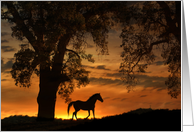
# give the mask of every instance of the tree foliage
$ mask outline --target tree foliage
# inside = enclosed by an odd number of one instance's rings
[[[139,79],[135,77],[139,72],[144,73],[147,67],[153,63],[155,59],[154,48],[160,48],[162,52],[161,51],[161,56],[163,57],[165,65],[168,65],[168,71],[171,73],[165,83],[168,87],[169,93],[172,97],[176,98],[180,94],[181,90],[180,85],[181,87],[181,78],[180,80],[181,74],[181,1],[171,2],[166,2],[158,1],[156,2],[143,2],[143,4],[138,4],[131,6],[128,10],[129,13],[125,23],[122,32],[120,36],[122,39],[122,43],[121,47],[123,47],[123,52],[121,56],[122,58],[122,62],[120,66],[120,70],[123,74],[123,80],[128,84],[128,88],[129,92],[137,83]]]

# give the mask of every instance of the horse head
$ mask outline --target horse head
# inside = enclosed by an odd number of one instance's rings
[[[97,98],[99,101],[103,102],[103,100],[100,94],[101,93],[96,94],[98,95]]]

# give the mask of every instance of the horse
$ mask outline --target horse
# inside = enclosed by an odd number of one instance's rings
[[[90,115],[90,110],[92,110],[93,112],[93,116],[95,120],[95,117],[94,110],[96,101],[98,100],[102,102],[103,102],[103,100],[100,94],[101,93],[97,93],[93,95],[86,101],[81,101],[79,100],[72,102],[69,103],[67,112],[69,117],[69,110],[72,105],[74,106],[75,111],[73,112],[72,119],[73,121],[74,114],[77,121],[77,113],[80,109],[84,110],[88,110],[88,116],[84,119],[87,119]]]

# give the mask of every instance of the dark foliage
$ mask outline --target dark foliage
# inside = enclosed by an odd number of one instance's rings
[[[161,52],[161,57],[163,58],[164,64],[168,66],[168,70],[169,74],[168,78],[165,82],[169,92],[167,93],[173,98],[177,98],[177,96],[181,94],[181,1],[167,1],[169,2],[162,1],[147,1],[142,4],[137,4],[131,7],[128,14],[131,17],[124,17],[126,24],[122,30],[120,37],[122,38],[122,43],[121,47],[123,47],[123,51],[121,55],[122,59],[120,66],[120,72],[124,74],[122,80],[128,84],[127,88],[130,92],[139,81],[138,76],[139,73],[145,73],[147,68],[152,64],[153,64],[156,59],[157,53]]]

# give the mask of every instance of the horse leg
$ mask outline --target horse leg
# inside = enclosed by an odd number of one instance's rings
[[[93,113],[93,116],[95,120],[95,113],[94,109],[92,109]]]
[[[74,113],[73,111],[72,121],[74,116],[74,114],[77,121],[77,112],[79,111],[75,111]]]
[[[75,113],[75,112],[73,112],[72,119],[72,121]]]
[[[77,121],[77,112],[79,111],[75,111],[75,116]]]
[[[74,117],[74,114],[77,121],[77,113],[80,109],[81,108],[77,107],[78,106],[74,104],[74,108],[75,110],[73,114]],[[72,118],[73,120],[73,117]]]
[[[87,119],[90,115],[90,110],[88,110],[88,116],[84,119]]]

